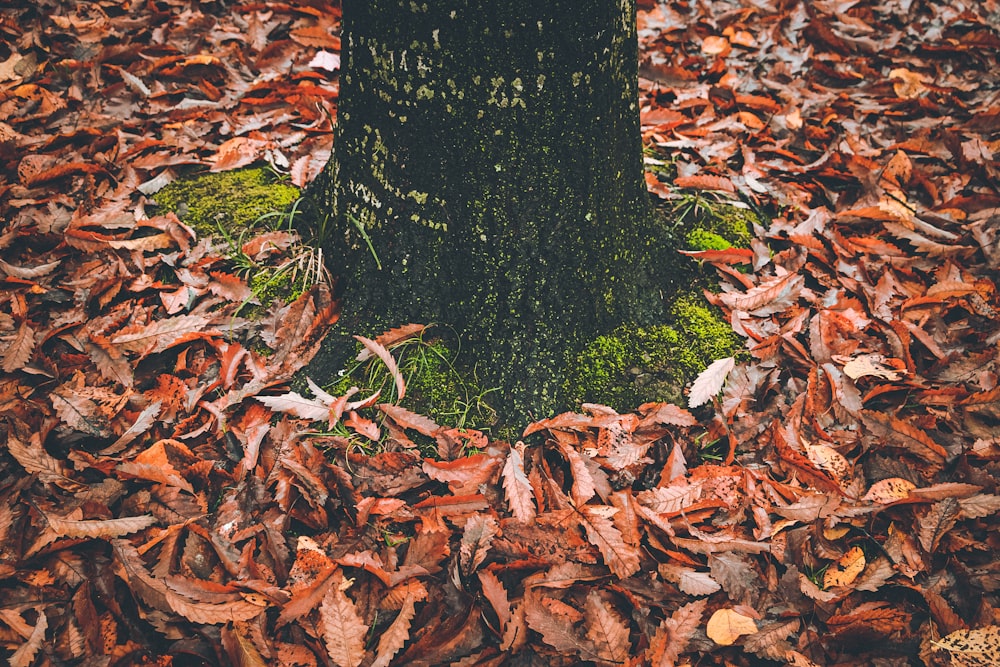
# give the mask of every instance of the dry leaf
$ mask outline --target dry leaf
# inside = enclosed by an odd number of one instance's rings
[[[487,557],[493,539],[499,532],[499,525],[493,516],[478,514],[474,514],[466,523],[461,542],[460,551],[460,563],[463,574],[468,576],[477,570]]]
[[[398,368],[395,360],[387,349],[379,343],[365,337],[356,335],[354,338],[363,344],[365,349],[358,356],[358,361],[363,360],[362,357],[368,358],[365,353],[376,356],[384,363],[394,381],[396,389],[396,400],[398,401],[403,399],[405,395],[405,382]]]
[[[593,544],[598,547],[609,569],[617,576],[622,579],[627,578],[636,573],[640,567],[640,553],[637,547],[627,544],[609,517],[618,511],[615,507],[586,505],[580,508],[580,515],[589,540]]]
[[[697,631],[708,600],[704,598],[684,605],[678,609],[668,618],[662,621],[651,641],[647,654],[650,664],[654,667],[673,667],[677,658],[684,652],[691,637]]]
[[[868,376],[878,377],[892,381],[900,380],[905,372],[885,364],[886,359],[884,355],[872,353],[855,356],[843,366],[844,373],[853,379]]]
[[[841,586],[849,586],[865,568],[866,562],[863,550],[855,545],[846,553],[834,563],[830,565],[824,574],[823,589]]]
[[[881,480],[873,484],[862,499],[868,501],[883,504],[887,504],[908,498],[912,490],[916,488],[915,484],[903,478],[894,477]]]
[[[151,515],[138,516],[104,520],[69,520],[47,516],[48,526],[60,536],[75,538],[113,538],[142,530],[156,523],[157,519]]]
[[[388,667],[393,657],[405,644],[409,637],[411,621],[415,613],[415,595],[411,592],[406,596],[401,609],[389,628],[384,631],[380,637],[378,646],[376,650],[376,657],[371,667]]]
[[[505,495],[510,511],[519,522],[528,523],[536,517],[536,510],[534,498],[530,483],[524,471],[523,453],[525,449],[524,442],[519,442],[511,446],[502,472]]]
[[[713,362],[697,376],[690,390],[688,403],[691,408],[697,407],[710,401],[722,388],[730,372],[735,367],[735,358],[728,357]]]
[[[596,590],[591,590],[588,594],[585,605],[585,619],[587,627],[586,637],[595,645],[598,657],[602,660],[617,664],[624,664],[630,653],[629,630],[627,623],[621,616],[610,604],[606,602]]]
[[[37,622],[28,637],[8,659],[10,667],[29,667],[32,663],[38,651],[45,642],[45,633],[48,627],[48,620],[44,612],[39,608]]]
[[[731,645],[742,636],[757,633],[757,627],[755,621],[751,618],[743,615],[731,608],[718,609],[710,618],[705,629],[707,636],[718,644],[726,646]]]
[[[359,616],[353,602],[346,595],[340,586],[336,582],[327,591],[320,609],[320,629],[331,661],[338,667],[358,667],[365,656],[365,645],[368,627]]]
[[[964,667],[994,667],[1000,664],[1000,625],[990,625],[976,629],[964,629],[953,632],[937,641],[931,641],[931,645],[938,649],[947,651],[956,665]]]
[[[693,569],[666,563],[659,565],[658,571],[663,578],[676,583],[681,591],[689,595],[698,596],[709,595],[721,589],[720,584],[712,578],[711,574],[706,572],[699,572]]]

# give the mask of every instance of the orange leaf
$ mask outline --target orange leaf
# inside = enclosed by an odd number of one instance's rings
[[[524,468],[523,454],[525,446],[523,442],[519,442],[511,447],[503,469],[503,484],[508,505],[516,520],[523,523],[529,523],[536,515],[536,509],[530,483],[525,473]]]
[[[698,174],[690,176],[678,176],[673,180],[673,184],[679,188],[726,192],[731,193],[735,193],[736,189],[731,180],[725,177],[708,174]]]
[[[824,589],[839,586],[849,586],[865,568],[866,562],[863,550],[855,545],[846,553],[826,570],[824,577]]]
[[[376,443],[381,438],[381,433],[377,424],[371,420],[361,416],[356,411],[351,411],[346,419],[343,420],[344,425],[352,429],[360,435]]]
[[[357,667],[365,657],[365,644],[369,626],[362,621],[356,610],[354,603],[344,593],[344,582],[342,580],[329,588],[320,607],[320,627],[330,659],[339,667]]]

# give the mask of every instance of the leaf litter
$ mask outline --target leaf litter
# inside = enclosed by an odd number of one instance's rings
[[[531,424],[514,444],[448,428],[377,397],[332,396],[313,384],[311,399],[289,391],[288,380],[309,361],[338,310],[323,284],[251,321],[237,314],[247,289],[220,247],[152,206],[149,196],[188,167],[227,169],[264,161],[302,187],[326,164],[337,97],[339,6],[317,3],[61,3],[48,1],[2,10],[3,59],[0,63],[0,141],[6,155],[0,188],[2,431],[0,461],[0,636],[10,664],[376,664],[721,665],[998,664],[997,473],[1000,465],[997,296],[1000,122],[996,2],[764,3],[640,3],[642,118],[646,145],[673,158],[675,178],[647,177],[654,197],[680,190],[725,192],[766,213],[752,253],[701,253],[696,258],[719,271],[717,302],[746,341],[747,361],[721,360],[692,387],[688,408],[649,403],[626,415],[594,405]],[[391,345],[422,330],[417,323],[364,343],[405,394]]]

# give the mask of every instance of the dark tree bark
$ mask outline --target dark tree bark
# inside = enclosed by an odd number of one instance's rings
[[[659,318],[663,307],[653,274],[657,250],[644,183],[637,89],[637,47],[634,0],[596,0],[587,3],[565,0],[453,0],[449,2],[398,0],[344,0],[341,85],[334,151],[320,196],[334,230],[327,242],[343,300],[342,327],[349,333],[374,333],[409,321],[444,323],[462,335],[462,350],[486,386],[500,387],[498,408],[504,417],[539,416],[559,406],[559,390],[568,361],[595,336],[625,322],[650,322]]]

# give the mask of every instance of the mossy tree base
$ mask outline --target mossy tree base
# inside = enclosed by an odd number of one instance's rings
[[[585,6],[565,0],[543,3],[526,0],[439,4],[390,0],[344,0],[341,92],[334,153],[323,182],[311,190],[321,212],[332,217],[327,247],[343,299],[342,332],[371,335],[406,322],[441,323],[462,337],[463,356],[486,385],[499,388],[492,398],[504,421],[545,416],[566,403],[560,394],[570,360],[594,338],[625,323],[648,324],[664,320],[663,269],[672,253],[665,230],[651,213],[644,182],[637,102],[637,49],[633,1],[603,0]]]

